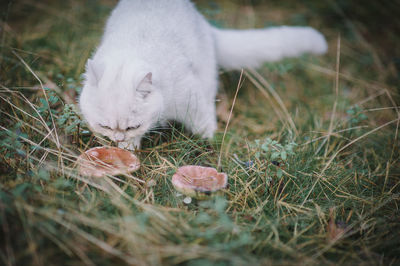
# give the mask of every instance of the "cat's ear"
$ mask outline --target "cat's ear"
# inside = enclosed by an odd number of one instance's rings
[[[151,93],[153,89],[152,82],[152,73],[150,72],[145,75],[145,76],[139,84],[136,90],[143,98],[145,98]]]
[[[86,78],[90,85],[95,86],[97,86],[99,81],[99,77],[97,69],[93,60],[92,59],[88,59],[86,66]]]

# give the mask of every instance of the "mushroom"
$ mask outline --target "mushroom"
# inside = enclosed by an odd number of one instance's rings
[[[187,196],[199,199],[204,199],[213,192],[225,188],[227,185],[227,174],[223,173],[218,173],[215,168],[198,166],[188,165],[190,166],[184,166],[179,168],[172,178],[172,183],[177,191],[182,193]]]
[[[140,161],[135,155],[130,152],[126,150],[114,147],[96,147],[91,149],[90,149],[78,157],[77,162],[79,166],[79,172],[83,175],[98,177],[101,177],[107,175],[112,175],[127,174],[137,170],[140,168]]]

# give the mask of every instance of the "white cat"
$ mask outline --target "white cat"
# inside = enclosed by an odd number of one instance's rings
[[[310,27],[290,27],[286,26],[255,30],[225,30],[212,27],[189,0],[121,0],[113,11],[107,23],[101,43],[91,59],[87,63],[83,90],[80,96],[80,107],[83,114],[92,130],[108,137],[112,140],[118,142],[120,147],[131,149],[139,147],[142,136],[152,128],[170,119],[180,122],[193,133],[206,138],[212,137],[217,127],[215,108],[215,97],[217,92],[218,66],[227,69],[238,69],[257,66],[266,61],[274,61],[291,56],[297,56],[307,52],[317,54],[326,53],[327,44],[322,34]]]

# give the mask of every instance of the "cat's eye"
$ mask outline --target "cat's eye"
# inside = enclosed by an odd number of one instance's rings
[[[127,132],[129,130],[133,130],[138,129],[141,125],[140,124],[138,125],[126,128]]]
[[[100,126],[101,127],[105,129],[111,130],[111,127],[99,124]]]

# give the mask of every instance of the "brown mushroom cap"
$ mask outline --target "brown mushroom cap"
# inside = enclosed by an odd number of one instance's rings
[[[91,149],[90,149],[78,157],[79,172],[83,175],[98,177],[109,175],[114,175],[125,174],[130,173],[139,169],[140,167],[140,161],[135,155],[130,152],[126,150],[114,147],[96,147]]]
[[[198,166],[184,166],[179,168],[172,178],[172,182],[175,188],[180,192],[188,196],[197,198],[201,198],[212,192],[225,188],[227,184],[227,174],[223,173],[218,173],[215,168]]]

